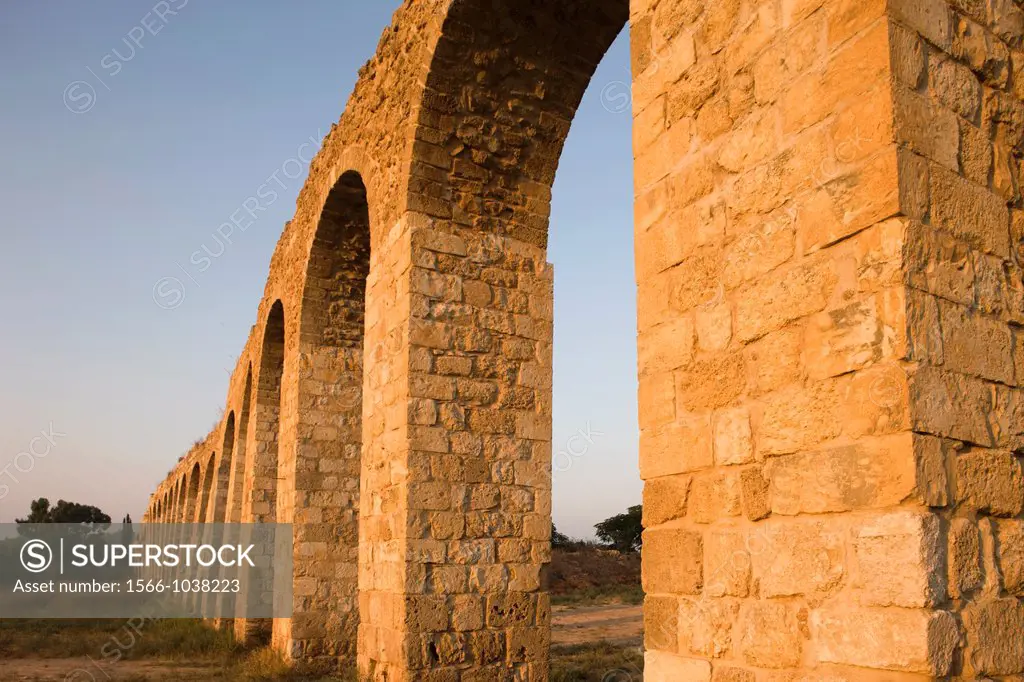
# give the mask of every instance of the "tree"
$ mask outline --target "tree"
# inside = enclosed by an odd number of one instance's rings
[[[104,513],[97,507],[59,500],[56,506],[51,507],[48,498],[40,498],[31,502],[31,511],[28,517],[23,519],[16,519],[17,524],[62,523],[108,525],[111,521],[110,516]]]
[[[596,535],[602,542],[623,553],[638,551],[641,547],[642,527],[642,505],[636,505],[628,508],[625,513],[613,516],[595,525]]]
[[[574,540],[565,534],[558,531],[554,524],[552,524],[552,547],[558,549],[568,548],[573,545]]]

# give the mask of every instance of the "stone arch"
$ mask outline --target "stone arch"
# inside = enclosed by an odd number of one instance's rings
[[[251,470],[246,472],[247,477],[251,476],[251,482],[245,489],[249,502],[244,512],[243,521],[254,522],[274,522],[277,517],[277,501],[279,460],[279,447],[282,388],[285,354],[285,316],[283,304],[279,299],[271,305],[264,328],[259,367],[255,389],[256,403],[254,433],[255,448]]]
[[[199,523],[206,523],[211,501],[211,497],[214,493],[214,488],[216,453],[211,452],[203,468],[202,485],[202,490],[200,494],[200,503],[196,520]]]
[[[233,410],[228,415],[225,424],[220,457],[217,461],[215,486],[216,492],[214,497],[211,519],[212,523],[224,523],[227,516],[227,507],[236,436],[235,431],[235,414]]]
[[[283,399],[285,395],[283,389],[286,355],[286,312],[282,299],[274,299],[270,305],[263,328],[257,372],[252,385],[255,401],[251,430],[252,448],[247,460],[243,490],[242,523],[291,523],[291,518],[281,518],[282,464],[287,468],[288,462],[282,460],[283,447],[282,438]],[[278,633],[289,628],[289,619],[266,619],[236,618],[232,625],[238,639],[249,644],[277,642]]]
[[[171,514],[173,523],[181,523],[183,515],[183,488],[180,477],[175,483],[172,489],[172,512]]]
[[[343,171],[326,196],[309,250],[303,282],[298,341],[297,422],[294,444],[281,433],[294,456],[281,473],[280,513],[294,513],[295,577],[303,590],[296,590],[294,615],[290,621],[275,621],[274,644],[294,658],[355,658],[358,617],[357,587],[359,482],[362,418],[362,360],[364,336],[366,287],[370,266],[370,215],[366,189],[359,171]]]
[[[186,523],[186,491],[187,487],[188,473],[186,472],[179,478],[176,488],[176,498],[175,523]]]
[[[200,501],[200,481],[202,474],[200,463],[196,461],[188,475],[186,483],[187,491],[184,498],[185,500],[183,522],[190,524],[195,523],[197,511]]]
[[[378,513],[360,549],[361,602],[367,605],[360,628],[360,668],[375,679],[430,673],[455,679],[469,669],[490,678],[545,679],[550,609],[539,578],[550,553],[552,273],[546,255],[551,186],[571,121],[597,65],[628,19],[628,0],[523,1],[463,0],[448,4],[430,60],[417,110],[407,192],[411,248],[409,333],[408,492],[391,515]],[[500,642],[489,659],[466,666],[467,645],[452,646],[459,620],[476,607],[471,592],[485,593],[487,616],[472,636]],[[383,528],[409,528],[405,539],[411,559],[389,571],[379,567],[389,541]],[[364,462],[364,526],[370,499],[394,496],[393,481],[373,479]],[[412,614],[432,613],[430,624],[408,627]],[[450,578],[463,575],[472,588]],[[393,621],[375,615],[399,613]]]
[[[251,362],[247,368],[243,396],[233,454],[233,463],[230,471],[229,492],[227,501],[228,511],[227,521],[231,523],[240,523],[243,517],[243,500],[245,496],[244,488],[247,468],[246,456],[252,386],[252,367]]]
[[[459,228],[509,237],[542,249],[546,247],[550,193],[560,155],[573,117],[597,65],[628,20],[629,0],[569,0],[557,3],[535,0],[513,3],[490,0],[465,0],[451,4],[430,62],[417,123],[418,141],[413,150],[409,195],[411,205],[436,218],[450,220]],[[498,253],[501,246],[492,246],[484,252]]]

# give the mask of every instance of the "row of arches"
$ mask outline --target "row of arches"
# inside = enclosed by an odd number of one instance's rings
[[[156,498],[149,514],[154,521],[181,523],[291,523],[296,550],[295,579],[312,578],[319,584],[312,595],[296,595],[295,609],[303,616],[273,623],[274,632],[253,632],[253,624],[240,621],[234,625],[244,638],[272,636],[276,641],[302,643],[280,646],[296,657],[353,654],[356,640],[359,481],[362,423],[362,361],[367,276],[370,268],[370,221],[366,190],[358,171],[342,173],[326,200],[309,253],[298,324],[290,324],[284,302],[278,298],[269,306],[240,397],[234,391],[218,434],[214,434],[186,456]],[[328,633],[322,629],[325,622],[332,624]]]
[[[370,680],[548,680],[551,607],[540,577],[550,559],[553,278],[546,256],[552,182],[572,119],[599,60],[629,17],[631,38],[638,313],[640,468],[645,484],[644,585],[656,624],[644,673],[652,680],[799,675],[805,664],[861,679],[867,667],[945,676],[957,636],[934,628],[954,620],[920,592],[899,597],[867,568],[877,564],[931,586],[944,562],[902,552],[881,564],[866,538],[905,523],[873,516],[890,493],[900,512],[928,513],[914,495],[947,495],[945,445],[918,447],[919,435],[951,436],[945,417],[932,422],[915,411],[944,403],[946,369],[918,373],[908,389],[907,363],[920,361],[912,339],[940,316],[907,289],[908,257],[948,260],[918,229],[943,212],[938,228],[962,227],[962,216],[930,193],[948,186],[969,196],[1003,230],[1007,210],[944,177],[970,124],[931,102],[905,122],[895,84],[921,94],[932,56],[951,40],[949,2],[917,13],[898,3],[650,0],[406,0],[364,68],[339,122],[325,140],[275,251],[257,321],[229,389],[227,419],[160,485],[146,516],[171,521],[218,519],[293,524],[294,614],[272,623],[272,644],[290,658],[355,661]],[[795,584],[805,558],[870,517],[879,521],[837,555],[838,574],[865,579],[831,594]],[[749,553],[732,552],[747,531],[777,529],[779,569],[753,576]],[[823,499],[774,500],[782,458],[813,486],[822,472]],[[951,143],[917,145],[916,114],[950,122]],[[832,173],[837,150],[862,137],[857,122],[875,131],[863,154]],[[906,458],[906,474],[880,483],[872,457]],[[742,584],[722,588],[722,563],[743,563]],[[891,402],[872,399],[875,387],[891,380],[899,389]],[[963,20],[971,35],[998,36]],[[719,644],[735,648],[721,667]],[[815,521],[787,518],[797,508]]]
[[[246,443],[244,434],[248,425],[252,375],[251,366],[246,373],[244,393],[239,408],[239,425],[236,429],[236,413],[234,409],[229,410],[222,426],[186,454],[153,496],[144,519],[156,523],[211,523],[240,522],[242,517]]]
[[[408,670],[449,669],[453,680],[476,669],[478,679],[543,680],[550,613],[541,584],[541,569],[550,556],[552,273],[545,256],[551,185],[570,122],[598,62],[627,19],[626,0],[503,3],[484,0],[404,2],[312,167],[292,220],[278,244],[256,323],[229,389],[226,416],[212,436],[190,453],[159,488],[149,513],[154,520],[292,524],[294,568],[293,616],[272,621],[271,643],[292,659],[355,660],[375,680],[407,679]]]

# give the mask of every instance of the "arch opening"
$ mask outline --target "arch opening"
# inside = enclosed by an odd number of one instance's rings
[[[213,492],[213,485],[216,457],[216,453],[211,453],[203,470],[202,490],[200,498],[200,504],[196,521],[198,523],[206,523],[211,501],[211,495]]]
[[[295,600],[295,617],[288,623],[275,623],[275,646],[304,658],[355,657],[358,622],[357,570],[359,533],[358,520],[360,461],[363,422],[362,407],[363,362],[367,280],[370,268],[370,219],[366,188],[358,171],[341,173],[324,201],[309,254],[302,293],[299,342],[302,361],[298,369],[298,422],[295,428],[295,474],[282,477],[294,486],[289,492],[296,548],[313,546],[313,551],[296,551],[294,562],[296,579],[316,586]]]
[[[215,489],[211,519],[215,523],[224,523],[227,516],[227,508],[235,442],[235,413],[231,410],[226,420],[220,458],[217,463]]]
[[[516,679],[545,679],[550,618],[541,573],[551,556],[553,274],[547,255],[552,185],[569,128],[597,66],[625,25],[629,12],[628,0],[527,0],[515,3],[467,0],[451,3],[429,65],[419,109],[408,192],[410,210],[431,220],[417,222],[412,228],[410,354],[418,374],[409,383],[434,389],[409,398],[410,452],[409,487],[437,497],[409,494],[407,507],[369,526],[366,568],[361,567],[362,600],[389,609],[425,609],[454,613],[470,589],[447,578],[460,573],[467,548],[479,546],[470,580],[494,579],[476,587],[487,593],[487,612],[516,615],[484,622],[480,629],[496,641],[515,642],[502,654]],[[358,664],[365,675],[399,678],[424,668],[456,679],[470,669],[480,675],[486,668],[466,661],[464,651],[449,644],[456,627],[422,628],[391,625],[370,611],[361,627],[367,639],[408,641],[421,658],[362,648]],[[436,543],[438,559],[379,569],[373,552],[385,557],[387,527],[413,527],[410,547],[424,538]],[[422,570],[429,589],[425,595],[397,580],[389,584],[378,575],[402,575],[401,570]],[[364,465],[364,497],[387,499],[390,480],[374,480]]]
[[[177,504],[175,512],[175,523],[186,523],[186,494],[188,478],[187,473],[179,479],[177,490]]]
[[[233,523],[238,523],[242,521],[243,515],[243,500],[245,496],[244,485],[248,466],[247,461],[247,440],[249,433],[249,421],[252,386],[252,364],[247,369],[242,405],[235,440],[233,462],[230,473],[229,490],[227,502],[228,514],[227,521]]]
[[[198,505],[199,506],[201,469],[200,464],[196,462],[188,476],[187,481],[187,492],[185,496],[184,516],[183,519],[184,523],[195,523]]]
[[[277,505],[281,393],[285,352],[285,322],[283,305],[279,299],[271,306],[264,333],[256,394],[256,409],[255,439],[257,444],[252,471],[252,484],[247,491],[251,498],[248,512],[252,521],[271,523],[277,519]]]

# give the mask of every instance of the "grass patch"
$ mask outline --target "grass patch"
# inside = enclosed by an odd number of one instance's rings
[[[552,605],[569,606],[586,606],[619,604],[636,605],[643,604],[644,594],[641,585],[607,585],[576,590],[572,592],[560,594],[551,594]]]
[[[249,682],[358,682],[354,672],[330,675],[303,667],[290,668],[278,654],[267,648],[246,651],[234,642],[230,632],[215,630],[198,620],[173,619],[147,622],[136,633],[122,620],[20,620],[2,619],[0,623],[0,659],[62,659],[88,656],[115,666],[109,652],[119,652],[122,660],[157,661],[181,665],[210,666],[209,676],[203,673],[202,680],[241,680]],[[551,647],[551,682],[642,682],[643,657],[639,648],[600,643],[589,643],[573,646]],[[126,676],[124,682],[146,679]]]
[[[227,674],[227,678],[233,680],[243,680],[249,682],[359,682],[355,670],[331,675],[322,671],[300,665],[291,668],[278,653],[268,648],[263,648],[248,653],[245,657],[235,663]]]
[[[550,682],[643,682],[643,657],[641,650],[637,647],[625,647],[604,643],[590,643],[578,645],[561,647],[552,647]]]
[[[111,619],[38,620],[34,619],[0,619],[0,659],[24,659],[89,657],[108,660],[137,660],[148,659],[226,661],[232,658],[239,650],[230,632],[214,629],[203,624],[201,620],[173,619],[139,622],[133,620]]]

